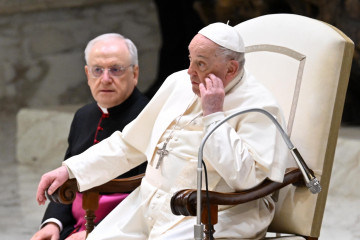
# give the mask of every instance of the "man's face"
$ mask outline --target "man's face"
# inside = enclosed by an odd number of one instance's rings
[[[227,66],[228,62],[221,56],[217,56],[216,52],[217,46],[216,44],[207,38],[199,34],[197,34],[192,40],[189,45],[189,56],[190,64],[188,69],[188,73],[190,76],[192,87],[193,92],[199,96],[200,96],[199,83],[205,83],[205,78],[211,73],[215,75],[223,81],[224,86],[228,85],[227,72]]]
[[[88,63],[85,67],[85,72],[88,80],[88,84],[91,90],[92,95],[99,104],[101,106],[107,108],[113,107],[125,101],[130,95],[137,84],[139,71],[138,66],[131,66],[130,55],[127,47],[124,41],[120,39],[111,39],[104,41],[100,41],[94,44],[89,54]]]

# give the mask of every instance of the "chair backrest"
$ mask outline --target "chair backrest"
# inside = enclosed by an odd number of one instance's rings
[[[280,191],[275,217],[269,229],[270,232],[293,233],[305,236],[319,237],[336,145],[351,66],[354,46],[352,41],[335,27],[317,20],[302,16],[290,14],[272,14],[259,17],[240,23],[235,27],[243,37],[246,48],[246,69],[271,90],[284,110],[287,123],[287,129],[293,143],[297,147],[304,159],[320,181],[322,186],[322,193],[313,195],[307,188],[288,187]],[[294,163],[293,159],[289,159],[289,163]]]

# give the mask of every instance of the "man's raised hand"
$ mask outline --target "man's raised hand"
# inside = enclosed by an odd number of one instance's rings
[[[217,112],[223,111],[223,106],[224,102],[225,92],[222,80],[213,74],[209,74],[209,76],[205,78],[205,85],[204,83],[200,83],[199,88],[203,111],[203,116],[209,115],[209,114]]]

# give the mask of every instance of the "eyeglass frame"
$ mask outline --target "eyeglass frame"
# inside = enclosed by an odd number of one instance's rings
[[[134,64],[130,64],[127,66],[115,65],[110,67],[106,67],[106,68],[98,66],[91,66],[87,65],[89,69],[89,74],[90,72],[91,77],[95,78],[99,78],[100,77],[104,74],[105,70],[107,70],[109,75],[111,75],[113,77],[121,77],[129,67],[133,67],[136,65]],[[111,70],[111,69],[115,67],[119,67],[120,73],[119,75],[114,75]],[[100,68],[102,72],[101,73],[99,76],[95,76],[93,72],[94,67],[95,68]]]

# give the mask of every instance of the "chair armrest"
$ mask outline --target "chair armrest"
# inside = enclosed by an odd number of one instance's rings
[[[83,192],[90,192],[109,193],[121,193],[130,192],[136,189],[141,183],[142,178],[146,175],[144,173],[138,175],[126,178],[114,179],[104,184],[90,189]]]
[[[266,180],[259,185],[251,189],[238,192],[224,193],[209,191],[209,201],[210,205],[233,205],[245,203],[250,201],[264,197],[290,184],[302,185],[303,179],[300,169],[291,169],[285,174],[283,182],[275,182],[270,180]],[[196,196],[197,190],[193,189],[185,189],[177,192],[172,196],[171,201],[171,207],[172,213],[176,215],[191,216],[196,216]],[[202,190],[201,199],[202,204],[206,203],[206,191]]]
[[[141,181],[145,174],[141,174],[131,177],[127,178],[115,179],[108,182],[102,185],[83,191],[82,207],[86,213],[85,217],[86,221],[86,236],[95,228],[94,220],[96,217],[95,212],[99,206],[99,193],[120,193],[131,192],[140,185]],[[51,201],[59,203],[67,204],[71,204],[75,200],[76,196],[76,192],[79,192],[76,179],[69,179],[61,186],[51,195],[48,195],[46,190],[47,198]]]
[[[115,179],[108,182],[102,185],[87,190],[83,193],[87,192],[116,193],[128,192],[132,191],[140,185],[141,181],[145,174],[140,174],[135,176],[127,178]],[[69,179],[61,186],[51,195],[47,194],[47,198],[51,201],[58,203],[67,204],[71,204],[74,200],[76,196],[76,192],[79,192],[76,179]]]
[[[61,186],[51,195],[48,194],[46,189],[45,193],[47,198],[51,201],[56,203],[69,204],[70,204],[75,200],[76,194],[78,191],[77,183],[75,179],[69,179]]]

